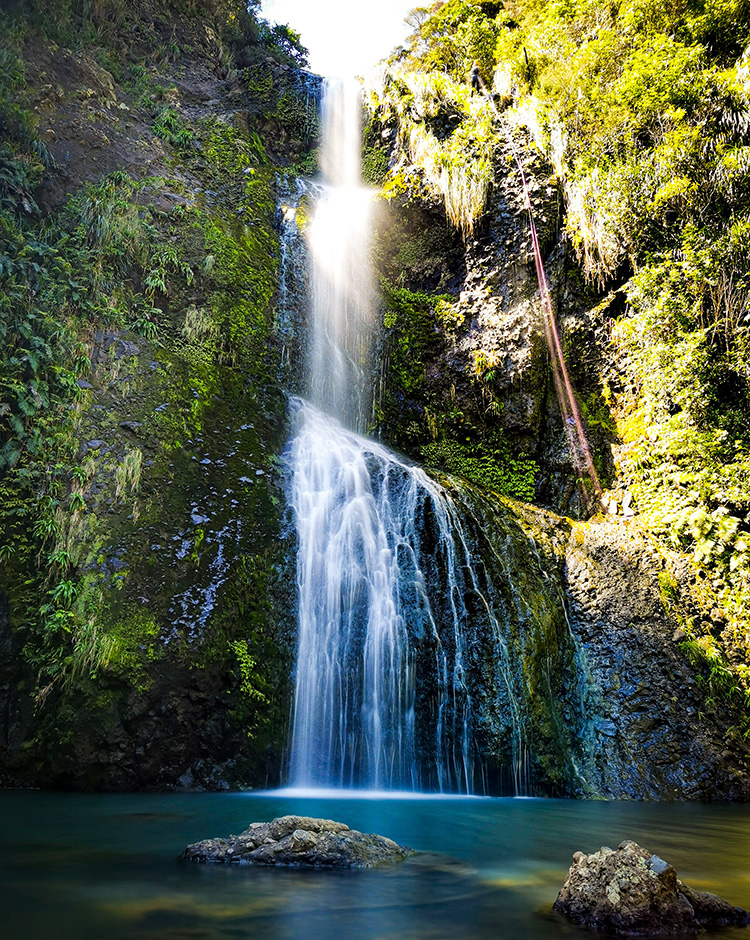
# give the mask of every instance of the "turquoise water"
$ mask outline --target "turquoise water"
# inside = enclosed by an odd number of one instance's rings
[[[559,920],[550,910],[574,850],[592,851],[630,837],[675,865],[681,878],[698,888],[719,892],[735,904],[750,905],[750,806],[729,805],[605,803],[518,799],[309,797],[291,794],[85,795],[0,791],[0,937],[4,940],[328,940],[545,940],[591,936]],[[335,818],[361,830],[383,834],[427,853],[394,869],[358,872],[317,872],[181,864],[176,857],[188,842],[241,831],[250,823],[289,813]],[[750,940],[750,929],[724,932],[726,940]]]

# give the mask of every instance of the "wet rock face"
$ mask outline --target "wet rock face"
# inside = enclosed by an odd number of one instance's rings
[[[463,631],[463,667],[470,699],[475,784],[491,793],[635,799],[750,800],[750,750],[729,731],[740,720],[733,702],[708,693],[674,635],[679,620],[665,609],[660,596],[660,578],[671,564],[636,526],[609,519],[574,524],[539,508],[495,500],[454,479],[449,490],[462,511],[463,537],[479,560],[477,583],[464,593],[468,614]],[[444,583],[439,572],[428,576],[429,583]]]
[[[715,895],[693,890],[678,880],[675,868],[632,841],[623,841],[616,851],[606,846],[590,856],[577,851],[567,879],[554,904],[556,910],[582,926],[622,936],[663,937],[693,935],[701,930],[750,924],[750,915],[742,909],[731,905]]]
[[[414,852],[382,836],[364,834],[332,820],[293,816],[283,816],[266,823],[252,823],[242,834],[224,839],[209,839],[188,846],[180,857],[188,861],[305,868],[355,869],[368,868],[401,862]]]
[[[553,383],[533,257],[528,216],[513,153],[502,141],[498,146],[491,194],[486,211],[471,235],[443,255],[449,228],[443,218],[444,238],[439,238],[439,214],[417,199],[390,208],[388,228],[378,234],[377,264],[385,279],[409,290],[450,293],[450,310],[405,338],[404,323],[399,319],[397,335],[388,339],[382,382],[386,401],[395,396],[399,407],[383,408],[381,431],[386,441],[432,467],[475,479],[455,461],[455,447],[468,457],[482,454],[482,442],[503,440],[514,459],[533,460],[537,465],[533,483],[535,503],[576,518],[589,517],[591,508],[578,486],[564,424]],[[580,403],[600,415],[587,431],[599,474],[606,483],[613,471],[608,427],[601,415],[600,375],[608,359],[608,318],[599,307],[601,297],[583,283],[570,245],[561,233],[563,198],[552,168],[531,141],[518,140],[517,149],[522,159],[567,367]],[[391,350],[406,341],[414,351],[422,340],[424,375],[402,382],[400,358]],[[430,240],[415,232],[406,246],[400,235],[417,211],[430,221]],[[451,259],[450,275],[445,271],[439,282],[424,280],[423,273],[438,270],[445,257]],[[422,453],[435,441],[452,443],[454,453]],[[422,248],[419,266],[403,263],[414,256],[417,243]],[[507,458],[498,447],[492,459],[503,465]],[[519,491],[505,489],[507,495],[520,495]]]
[[[722,799],[747,800],[750,796],[750,755],[744,742],[735,742],[728,731],[739,719],[730,699],[710,696],[695,675],[695,668],[680,647],[677,618],[666,611],[660,596],[660,576],[671,571],[670,564],[638,528],[608,520],[576,528],[566,545],[562,580],[568,619],[579,653],[580,680],[586,704],[586,726],[581,736],[585,751],[575,759],[591,791],[611,799]]]

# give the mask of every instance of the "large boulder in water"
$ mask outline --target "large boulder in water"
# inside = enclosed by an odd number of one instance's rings
[[[384,837],[351,830],[347,825],[330,820],[289,815],[264,823],[252,823],[241,835],[205,840],[188,846],[180,857],[190,861],[309,868],[335,868],[344,869],[369,868],[402,861],[412,854],[412,850]]]
[[[616,851],[606,846],[590,856],[576,851],[567,879],[554,904],[555,909],[582,926],[622,936],[645,937],[663,937],[693,935],[701,930],[750,924],[750,915],[741,908],[735,907],[715,895],[693,890],[678,880],[675,868],[632,841],[623,841]]]

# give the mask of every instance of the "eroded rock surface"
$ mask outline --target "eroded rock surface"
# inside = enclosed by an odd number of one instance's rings
[[[555,909],[582,926],[623,936],[662,937],[693,935],[704,929],[713,930],[723,927],[748,925],[750,916],[744,909],[732,905],[715,895],[697,891],[683,884],[672,866],[632,841],[623,841],[616,851],[606,846],[590,856],[576,851],[567,879],[554,904]]]
[[[266,823],[253,823],[240,835],[227,838],[208,839],[188,846],[181,857],[189,861],[311,868],[370,868],[402,861],[414,852],[410,849],[384,837],[352,830],[345,824],[331,820],[294,816],[283,816]]]

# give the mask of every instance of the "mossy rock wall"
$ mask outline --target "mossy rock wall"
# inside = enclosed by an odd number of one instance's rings
[[[373,254],[383,282],[383,389],[375,420],[386,440],[434,468],[447,470],[502,494],[538,503],[574,515],[587,515],[591,508],[575,474],[554,389],[520,180],[510,147],[498,137],[487,207],[471,234],[461,237],[420,181],[418,168],[406,165],[403,184],[386,183]],[[597,420],[589,421],[589,437],[599,474],[606,484],[612,473],[610,445],[614,425],[601,418],[603,404],[599,379],[603,314],[589,311],[599,302],[595,293],[585,289],[561,234],[561,195],[551,167],[529,141],[519,137],[515,145],[525,168],[565,350],[579,397]]]
[[[748,17],[744,2],[644,6],[637,0],[599,9],[519,0],[509,12],[490,5],[452,0],[413,20],[413,34],[369,86],[377,132],[366,140],[369,165],[382,168],[386,148],[388,172],[375,179],[409,208],[442,205],[466,234],[466,276],[452,303],[460,321],[449,337],[436,330],[431,357],[447,391],[429,402],[422,388],[404,393],[397,367],[382,382],[407,402],[405,422],[384,408],[383,434],[409,450],[436,465],[502,490],[508,461],[492,439],[499,425],[513,459],[524,453],[536,462],[534,501],[581,518],[596,509],[596,501],[582,499],[553,390],[539,321],[516,156],[524,168],[565,358],[609,512],[636,516],[666,549],[681,548],[686,562],[682,590],[698,581],[701,604],[683,620],[686,654],[722,695],[745,705],[744,729],[748,721],[749,660],[748,417],[749,404],[747,307],[749,199],[746,126]],[[467,86],[465,69],[477,60],[491,96],[476,96]]]
[[[285,399],[279,381],[274,302],[278,283],[277,184],[286,164],[315,147],[317,105],[307,81],[276,49],[263,46],[251,17],[240,23],[230,3],[171,10],[169,23],[140,2],[127,17],[90,31],[86,15],[64,10],[58,19],[15,8],[0,23],[14,67],[2,89],[5,153],[19,182],[4,204],[3,276],[10,292],[35,278],[28,316],[17,328],[24,344],[46,343],[29,384],[40,404],[2,428],[3,549],[0,561],[0,781],[6,784],[106,789],[261,786],[279,782],[289,713],[295,636],[294,540],[284,522],[285,507],[277,460],[287,436]],[[262,99],[255,88],[258,70],[271,73],[271,95]],[[45,155],[33,180],[21,173],[38,152]],[[24,245],[35,245],[43,264],[32,269]],[[288,115],[310,114],[304,130]]]
[[[575,522],[523,504],[490,496],[477,487],[446,480],[463,509],[464,535],[477,561],[478,588],[490,604],[471,591],[463,599],[472,615],[466,624],[464,669],[472,694],[473,736],[482,782],[491,792],[615,799],[748,799],[750,795],[750,751],[743,739],[742,701],[712,690],[707,670],[697,672],[684,651],[680,619],[691,606],[688,596],[667,598],[663,586],[683,576],[679,554],[662,552],[653,538],[612,521]]]

